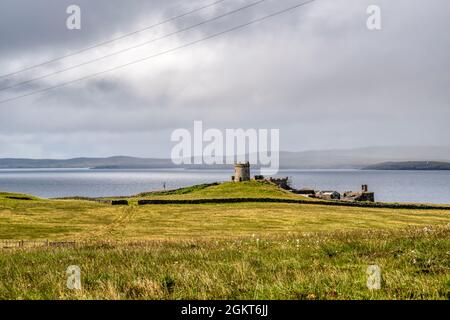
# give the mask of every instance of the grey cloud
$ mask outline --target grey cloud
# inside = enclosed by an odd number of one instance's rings
[[[281,128],[282,149],[291,150],[382,145],[449,144],[450,130],[447,121],[450,115],[449,101],[450,63],[448,57],[450,39],[446,34],[449,26],[450,2],[438,0],[425,3],[417,0],[375,1],[382,7],[383,29],[377,32],[369,32],[365,26],[367,6],[374,2],[366,0],[318,0],[302,9],[198,45],[109,74],[47,93],[0,105],[0,156],[17,153],[23,156],[50,154],[61,156],[124,154],[155,156],[168,156],[171,130],[181,127],[191,128],[193,120],[204,120],[205,126],[223,128]],[[71,32],[64,28],[65,7],[73,1],[2,1],[0,29],[0,67],[15,65],[20,61],[32,61],[35,53],[40,59],[67,52],[68,48],[76,48],[107,39],[187,10],[185,1],[77,1],[83,10],[83,31]],[[271,1],[239,14],[128,54],[44,81],[40,81],[7,93],[11,95],[24,93],[170,48],[241,23],[297,2],[293,0]],[[182,27],[250,2],[229,0],[217,8],[184,19],[154,31],[159,34]],[[82,145],[83,140],[101,143],[101,148]],[[55,67],[48,67],[48,72],[69,65],[64,61]],[[151,32],[135,39],[141,41],[155,36]],[[189,3],[189,8],[209,1]],[[150,145],[144,154],[140,145]]]

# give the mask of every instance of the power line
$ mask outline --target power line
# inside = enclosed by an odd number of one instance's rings
[[[203,21],[199,23],[190,26],[170,33],[144,42],[137,45],[131,46],[109,54],[91,60],[56,71],[28,80],[16,83],[12,85],[1,88],[0,87],[0,91],[3,91],[21,86],[25,84],[31,83],[40,80],[78,68],[111,57],[152,43],[169,37],[177,34],[191,30],[200,26],[214,21],[236,13],[257,5],[268,0],[259,0],[257,1],[236,9]]]
[[[201,42],[216,38],[220,36],[246,27],[251,25],[285,13],[304,6],[313,2],[317,0],[310,0],[287,8],[259,18],[252,20],[248,22],[205,37],[165,51],[149,56],[124,64],[99,72],[83,77],[66,82],[53,86],[21,95],[4,100],[0,100],[0,104],[17,100],[26,97],[42,93],[74,83],[86,80],[91,78],[136,64],[145,61],[173,52],[195,45]]]
[[[65,55],[54,58],[50,60],[15,71],[8,74],[0,75],[0,79],[6,77],[12,76],[20,73],[40,67],[70,57],[81,54],[82,53],[111,43],[128,37],[170,22],[200,11],[216,5],[227,0],[220,0],[213,2],[184,13],[167,19],[146,27],[123,35],[97,44],[92,45]]]

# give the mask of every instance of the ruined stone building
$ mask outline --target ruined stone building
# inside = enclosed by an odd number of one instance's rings
[[[368,185],[362,185],[361,190],[361,192],[355,192],[349,191],[345,192],[343,196],[343,200],[348,201],[362,201],[373,202],[375,201],[375,197],[374,192],[369,192],[368,189]]]
[[[249,181],[250,179],[250,163],[248,162],[244,163],[239,163],[235,164],[234,169],[234,176],[232,176],[232,181],[236,182]]]

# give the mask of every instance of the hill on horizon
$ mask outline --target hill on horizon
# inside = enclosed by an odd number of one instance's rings
[[[349,149],[323,150],[301,151],[297,152],[285,151],[280,151],[280,169],[361,169],[373,165],[389,162],[410,162],[414,161],[441,162],[450,162],[450,146],[438,147],[434,146],[422,147],[373,147]],[[187,165],[177,166],[169,159],[145,158],[126,156],[115,156],[111,157],[100,158],[92,157],[83,157],[68,159],[37,159],[15,158],[0,158],[0,169],[29,168],[81,168],[104,169],[173,168],[202,169],[209,168],[213,169],[228,168],[231,165],[215,165],[211,166],[203,165]]]
[[[407,162],[386,162],[365,167],[363,170],[450,170],[450,162],[425,161],[409,161]]]

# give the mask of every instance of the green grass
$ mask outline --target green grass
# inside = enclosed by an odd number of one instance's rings
[[[180,200],[203,199],[241,198],[271,198],[294,199],[309,199],[302,196],[291,193],[278,187],[272,183],[264,181],[248,181],[238,183],[228,182],[217,184],[205,184],[174,190],[144,193],[129,198],[130,202],[141,199],[161,199]]]
[[[390,231],[356,231],[346,232],[295,234],[269,238],[249,237],[217,241],[201,241],[151,242],[144,244],[107,244],[68,249],[32,249],[4,251],[0,256],[1,273],[0,284],[0,299],[450,299],[450,226],[438,228],[426,228]],[[366,267],[373,264],[380,265],[382,277],[382,289],[374,292],[366,287]],[[76,292],[66,289],[66,270],[69,265],[78,265],[81,269],[82,290]]]
[[[201,194],[201,191],[208,188],[213,187],[219,185],[216,183],[212,183],[214,184],[203,184],[186,187],[181,188],[172,190],[163,191],[145,192],[137,195],[136,197],[143,197],[162,196],[176,195],[193,194]]]
[[[335,207],[316,205],[272,203],[250,203],[183,205],[113,206],[89,201],[69,200],[41,200],[26,201],[6,199],[0,202],[0,221],[1,239],[82,240],[154,240],[175,239],[180,240],[229,238],[259,234],[267,236],[284,234],[288,232],[309,232],[369,229],[399,229],[411,226],[444,225],[450,223],[450,212],[442,210],[422,210],[346,207]]]
[[[249,182],[196,186],[173,191],[145,194],[132,198],[131,206],[116,206],[85,200],[52,200],[10,193],[0,193],[0,240],[23,240],[77,241],[79,248],[46,248],[0,249],[0,299],[89,298],[121,299],[159,298],[254,299],[386,299],[449,299],[450,225],[450,210],[423,210],[326,206],[319,204],[255,203],[161,205],[136,206],[136,201],[143,198],[187,199],[253,197],[302,198],[267,183]],[[65,288],[65,269],[72,264],[80,265],[83,272],[83,291],[74,293]],[[383,271],[383,289],[375,292],[365,289],[365,268],[370,264],[379,264]],[[114,244],[99,245],[106,242]],[[94,245],[82,245],[87,242]]]

